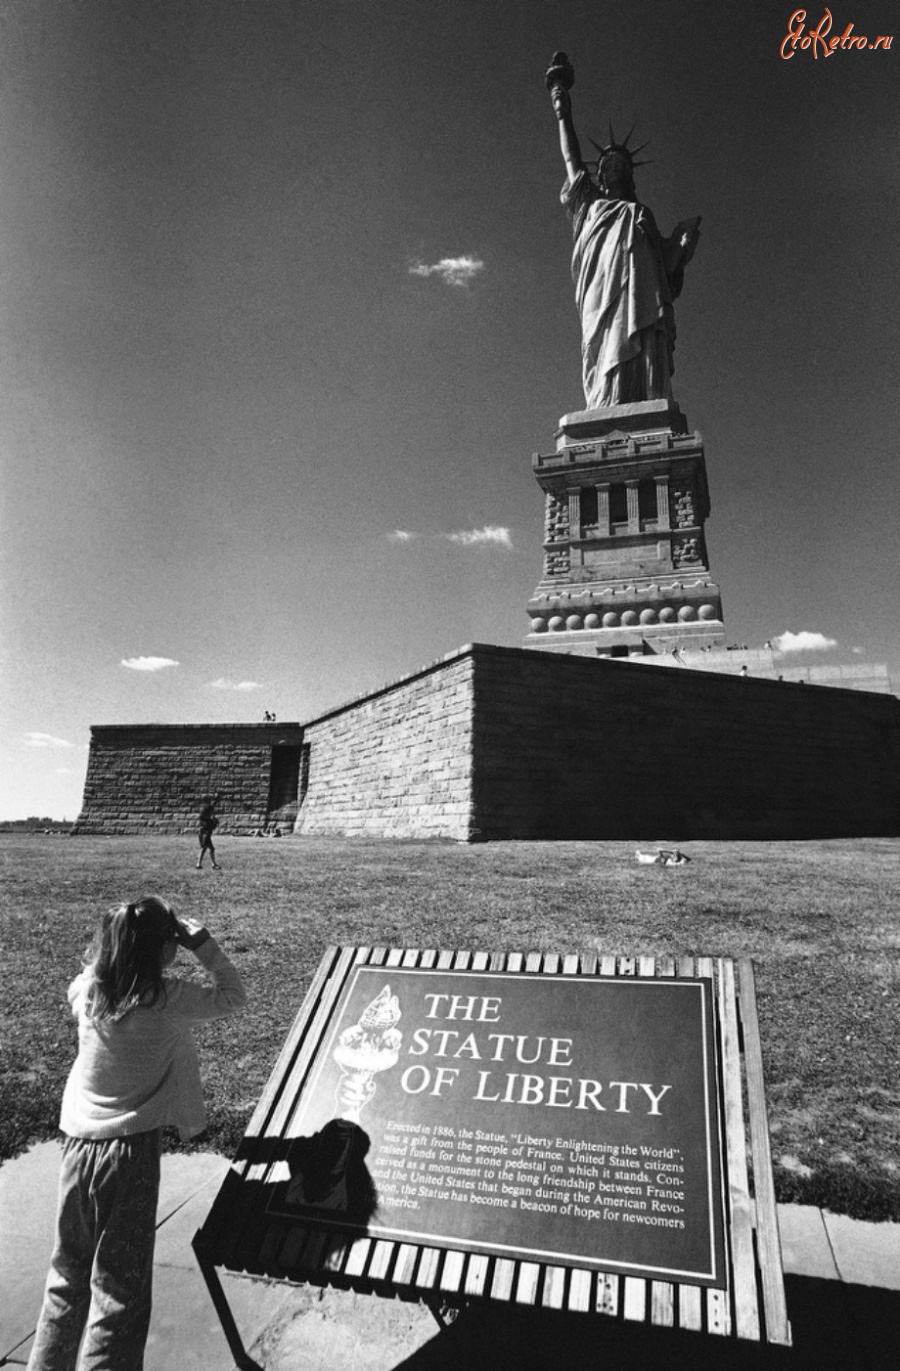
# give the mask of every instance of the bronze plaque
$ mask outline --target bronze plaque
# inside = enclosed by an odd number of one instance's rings
[[[552,976],[497,972],[439,971],[361,966],[351,972],[295,1103],[285,1136],[292,1140],[269,1206],[269,1214],[305,1218],[372,1236],[659,1279],[724,1287],[723,1201],[711,984],[707,979]]]

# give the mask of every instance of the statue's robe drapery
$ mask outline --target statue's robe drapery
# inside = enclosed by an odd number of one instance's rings
[[[651,399],[670,399],[675,329],[673,302],[682,286],[681,248],[672,240],[662,240],[651,211],[637,202],[607,198],[584,170],[572,182],[564,186],[560,197],[573,219],[572,273],[582,326],[583,377],[586,407],[593,408]]]

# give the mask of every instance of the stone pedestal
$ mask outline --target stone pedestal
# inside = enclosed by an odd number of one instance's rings
[[[527,608],[532,627],[523,645],[542,650],[594,656],[630,656],[724,647],[725,636],[719,587],[710,577],[704,528],[710,510],[703,445],[674,401],[658,400],[568,414],[560,420],[555,453],[534,456],[533,469],[545,496],[544,573]]]

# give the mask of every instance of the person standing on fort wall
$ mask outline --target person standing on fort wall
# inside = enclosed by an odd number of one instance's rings
[[[586,406],[591,409],[648,400],[672,399],[671,378],[674,368],[675,322],[672,302],[681,292],[684,268],[692,257],[699,237],[699,217],[681,222],[669,238],[662,238],[651,211],[637,201],[634,182],[635,152],[627,148],[630,135],[617,144],[611,126],[608,146],[594,145],[599,153],[596,164],[583,161],[572,118],[570,91],[575,75],[564,53],[555,53],[545,79],[559,123],[561,149],[568,176],[560,196],[573,221],[572,273],[582,326],[583,381]]]
[[[202,798],[198,821],[198,833],[200,848],[199,858],[197,864],[197,869],[201,869],[206,851],[210,854],[213,868],[218,869],[213,841],[213,834],[219,823],[218,819],[215,814],[215,807],[218,801],[218,796],[212,797],[206,796]]]

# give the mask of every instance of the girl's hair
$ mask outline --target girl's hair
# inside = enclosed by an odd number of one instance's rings
[[[176,939],[177,924],[174,910],[161,897],[149,896],[132,903],[120,905],[103,916],[87,955],[93,976],[85,999],[88,1016],[95,1019],[121,1017],[140,1002],[151,1006],[165,993],[163,982],[163,953],[166,945]]]

